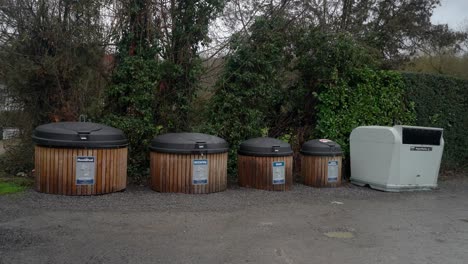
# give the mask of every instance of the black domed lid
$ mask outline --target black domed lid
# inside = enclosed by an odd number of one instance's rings
[[[305,155],[324,156],[338,156],[342,155],[342,151],[340,145],[333,141],[326,139],[315,139],[306,142],[303,145],[300,152]]]
[[[48,146],[80,148],[105,148],[122,147],[128,144],[127,140],[124,134],[121,130],[115,128],[100,124],[88,122],[60,122],[56,123],[50,123],[39,126],[34,130],[32,138],[35,143],[39,145]]]
[[[250,156],[288,156],[293,154],[290,144],[274,138],[264,137],[258,137],[260,138],[255,138],[247,140],[241,143],[239,149],[238,154]]]
[[[228,151],[228,143],[223,139],[215,136],[199,133],[188,133],[184,132],[182,133],[170,133],[161,135],[154,138],[151,143],[150,149],[154,151],[167,153],[182,154],[201,153],[199,152],[208,153],[223,153]]]

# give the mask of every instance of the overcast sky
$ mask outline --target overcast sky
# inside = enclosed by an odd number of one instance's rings
[[[442,0],[441,3],[442,5],[436,8],[433,14],[432,19],[433,24],[448,24],[450,28],[456,30],[460,30],[462,26],[468,26],[468,0]]]

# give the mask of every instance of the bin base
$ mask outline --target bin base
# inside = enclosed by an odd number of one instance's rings
[[[383,191],[390,192],[395,192],[416,191],[429,191],[434,189],[437,188],[437,184],[433,185],[405,185],[383,184],[368,182],[358,180],[351,178],[351,183],[362,187],[368,185],[370,188]]]

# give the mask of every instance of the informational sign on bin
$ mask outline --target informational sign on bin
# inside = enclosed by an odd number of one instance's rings
[[[338,163],[340,162],[336,161],[328,161],[328,172],[327,179],[329,183],[333,182],[337,182],[338,180],[338,174],[339,170]]]
[[[277,161],[272,163],[273,183],[274,184],[285,184],[285,162],[283,161]]]
[[[95,157],[93,156],[77,156],[76,159],[76,185],[91,185],[95,184]]]
[[[204,185],[208,184],[208,175],[209,173],[208,162],[207,158],[202,160],[193,160],[193,170],[192,181],[193,185]]]

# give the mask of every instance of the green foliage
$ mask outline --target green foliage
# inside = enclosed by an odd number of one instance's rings
[[[420,73],[442,74],[450,76],[464,79],[468,79],[468,53],[462,56],[451,54],[428,55],[415,58],[404,66],[403,69],[405,71]]]
[[[21,192],[33,186],[33,181],[32,179],[24,178],[8,177],[6,178],[0,178],[0,195],[14,193]]]
[[[145,0],[125,1],[125,8],[128,12],[122,19],[122,35],[116,35],[118,43],[117,66],[112,73],[112,82],[106,93],[106,104],[101,122],[120,129],[126,134],[129,142],[129,153],[128,174],[133,181],[139,183],[144,182],[149,174],[149,165],[148,148],[151,140],[159,131],[156,121],[155,103],[158,83],[160,79],[160,63],[155,59],[159,50],[153,35],[149,34],[148,25],[145,21],[149,2]]]
[[[310,88],[316,88],[315,84],[329,81],[336,78],[344,79],[348,79],[351,72],[357,68],[369,67],[374,68],[378,66],[377,54],[371,49],[356,41],[351,35],[344,33],[326,33],[313,29],[303,33],[296,43],[296,51],[298,59],[297,68],[300,72],[303,83]]]
[[[377,1],[355,1],[356,9],[351,8],[353,14],[355,11],[357,20],[355,23],[352,18],[349,27],[354,36],[369,46],[379,51],[379,55],[384,61],[384,67],[391,69],[396,69],[407,59],[417,53],[421,46],[421,42],[434,38],[434,33],[440,29],[433,27],[430,18],[434,9],[440,4],[440,0],[379,0]]]
[[[16,184],[9,182],[0,182],[0,195],[12,193],[20,192],[26,189],[24,188],[26,187],[16,185]]]
[[[208,32],[210,22],[216,18],[219,13],[223,10],[225,0],[193,0],[189,1],[173,1],[170,7],[170,12],[171,28],[170,32],[166,29],[162,30],[162,39],[160,56],[164,58],[161,68],[161,89],[157,103],[158,113],[158,120],[164,123],[168,131],[176,132],[187,131],[191,129],[191,116],[193,100],[199,87],[199,81],[202,71],[202,64],[198,52],[199,48],[209,43]],[[165,21],[168,18],[161,18]]]
[[[407,98],[415,103],[416,117],[416,125],[422,126],[439,127],[444,128],[444,135],[445,145],[443,159],[443,164],[446,169],[460,169],[467,166],[468,162],[468,114],[468,81],[447,76],[430,74],[403,73]]]
[[[19,128],[23,135],[17,145],[12,145],[7,147],[8,154],[2,158],[0,169],[12,173],[20,171],[30,171],[33,167],[33,151],[30,136],[34,127],[44,123],[60,121],[76,121],[79,115],[86,112],[90,105],[97,102],[105,83],[102,73],[101,62],[105,52],[102,43],[102,25],[99,20],[99,12],[102,8],[102,2],[90,0],[76,1],[45,1],[26,0],[22,1],[3,1],[0,5],[1,22],[0,45],[0,83],[4,85],[8,97],[12,100],[19,110],[0,117],[0,127],[10,125]],[[17,117],[10,115],[18,113]]]
[[[107,114],[101,121],[112,126],[123,130],[129,141],[129,174],[134,181],[141,182],[149,175],[148,149],[151,139],[162,129],[156,123],[154,106],[159,68],[157,61],[150,57],[146,59],[144,55],[139,56],[124,56],[118,66],[113,75],[113,85],[110,86],[107,92],[108,99],[106,110]]]
[[[249,138],[262,136],[265,128],[269,126],[276,109],[282,98],[282,83],[284,67],[287,61],[287,56],[285,50],[286,43],[285,34],[285,21],[279,18],[272,20],[260,16],[250,29],[252,33],[250,38],[244,38],[244,36],[236,35],[232,38],[231,46],[232,54],[227,57],[223,75],[217,85],[218,89],[214,95],[208,107],[207,120],[209,124],[201,129],[205,132],[217,135],[227,140],[230,144],[229,171],[230,175],[234,175],[236,170],[237,152],[240,143]]]
[[[346,155],[349,151],[349,135],[354,128],[365,125],[374,125],[391,126],[395,124],[402,124],[409,125],[413,124],[415,117],[414,111],[411,104],[404,104],[404,85],[399,73],[388,71],[373,70],[368,68],[362,68],[349,72],[349,80],[334,78],[335,81],[324,85],[321,92],[318,96],[317,113],[318,119],[316,128],[319,136],[323,138],[329,138],[339,143],[342,147]]]
[[[201,61],[197,56],[193,56],[190,60],[190,66],[184,65],[167,60],[161,63],[160,71],[161,77],[161,88],[158,94],[158,100],[156,101],[157,115],[159,122],[163,123],[167,131],[176,132],[190,131],[191,127],[191,121],[192,103],[195,96],[195,92],[199,87],[199,79],[202,70]]]
[[[5,153],[0,156],[0,176],[3,172],[8,175],[15,175],[20,172],[26,173],[28,174],[34,168],[34,164],[33,160],[34,154],[33,143],[31,138],[29,134],[23,134],[19,138],[6,141],[2,142],[5,149]]]
[[[21,126],[27,133],[37,125],[52,121],[75,121],[81,113],[85,112],[88,105],[102,89],[101,60],[104,55],[104,49],[101,42],[102,26],[98,20],[101,3],[89,0],[73,2],[69,1],[61,1],[56,3],[51,1],[13,1],[6,11],[2,10],[5,21],[4,27],[16,33],[9,35],[2,31],[3,42],[0,46],[0,81],[6,85],[9,95],[24,108],[24,112],[29,115],[29,122]]]
[[[123,1],[126,12],[122,19],[122,33],[116,36],[118,43],[118,55],[117,66],[113,73],[112,84],[107,92],[107,100],[105,110],[106,116],[102,121],[123,130],[129,139],[129,176],[135,181],[142,182],[147,176],[149,171],[148,150],[150,142],[154,136],[162,132],[177,132],[190,130],[191,124],[189,117],[192,101],[199,84],[199,77],[201,73],[201,61],[197,52],[200,44],[206,44],[209,40],[207,36],[209,23],[222,9],[224,0],[177,1],[161,3],[156,3],[146,0]],[[167,26],[172,30],[162,29],[155,31],[152,27],[153,23],[162,27]],[[156,6],[161,13],[157,13],[155,18],[149,15]]]
[[[394,72],[378,70],[379,61],[374,58],[379,57],[368,50],[371,50],[364,46],[347,34],[328,34],[314,30],[304,33],[296,45],[298,62],[296,67],[300,74],[300,81],[292,90],[296,92],[295,109],[306,109],[303,111],[297,110],[296,123],[302,125],[306,129],[303,140],[321,137],[330,139],[340,143],[346,155],[349,151],[349,135],[355,127],[363,125],[391,125],[395,123],[411,124],[414,119],[414,113],[411,104],[405,101],[403,83],[398,74]],[[299,146],[304,142],[298,142]]]
[[[350,80],[352,73],[357,69],[368,67],[375,68],[378,66],[377,55],[371,52],[365,47],[348,34],[336,33],[325,33],[319,30],[313,29],[300,33],[295,44],[295,51],[297,58],[297,62],[295,66],[299,76],[297,84],[291,87],[290,91],[287,96],[288,104],[289,127],[293,128],[297,131],[298,141],[295,143],[300,146],[304,141],[310,138],[319,136],[314,131],[317,121],[316,106],[318,102],[317,97],[328,85],[338,81],[346,83]]]

